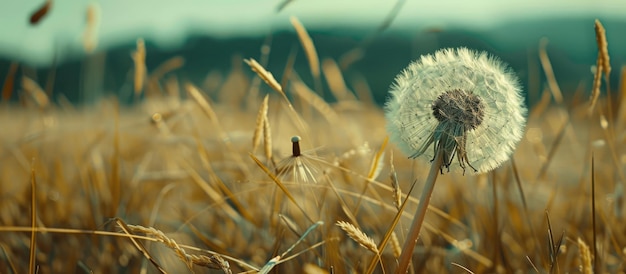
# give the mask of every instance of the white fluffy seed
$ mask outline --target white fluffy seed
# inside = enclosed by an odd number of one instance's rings
[[[431,55],[425,55],[411,64],[397,76],[390,90],[391,98],[384,107],[387,121],[387,129],[391,139],[405,154],[430,160],[434,158],[435,149],[433,141],[444,140],[456,139],[459,146],[456,151],[458,156],[459,149],[463,149],[466,159],[450,161],[449,170],[464,168],[464,162],[481,173],[494,169],[509,158],[523,134],[526,121],[526,110],[517,77],[500,61],[484,52],[477,52],[464,48],[440,50]],[[441,95],[452,90],[460,90],[478,97],[484,107],[481,123],[474,127],[458,122],[452,126],[442,126],[433,113],[433,104]],[[459,142],[460,137],[464,138],[465,144]],[[441,136],[449,136],[443,140]]]

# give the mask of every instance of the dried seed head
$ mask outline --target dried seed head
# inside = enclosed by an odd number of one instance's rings
[[[455,90],[447,91],[438,96],[438,98],[433,102],[432,109],[434,117],[441,123],[453,123],[460,126],[464,126],[463,131],[474,129],[481,124],[484,117],[484,105],[479,97],[471,93],[456,89]]]
[[[508,158],[523,135],[526,111],[517,78],[507,67],[498,60],[483,53],[474,52],[465,48],[441,50],[432,55],[426,55],[409,65],[396,79],[390,90],[392,97],[385,106],[385,112],[390,139],[403,151],[412,158],[422,157],[432,160],[438,151],[443,150],[443,168],[464,170],[468,166],[478,173],[485,172],[495,168]],[[456,155],[458,165],[452,162]]]
[[[299,183],[313,182],[317,183],[317,178],[319,175],[319,171],[315,162],[319,163],[319,159],[315,156],[311,155],[306,152],[301,151],[300,142],[302,137],[298,136],[294,136],[291,138],[292,146],[292,154],[288,157],[285,158],[278,163],[276,172],[277,176],[283,180],[289,180],[293,182],[301,182]]]

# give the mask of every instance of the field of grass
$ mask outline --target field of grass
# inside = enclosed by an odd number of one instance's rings
[[[268,72],[253,59],[241,60],[242,66],[224,77],[209,77],[203,84],[180,81],[174,69],[183,66],[177,58],[160,68],[144,68],[141,48],[135,53],[137,94],[146,98],[132,107],[120,105],[114,97],[89,106],[74,106],[68,102],[51,103],[44,87],[20,73],[6,77],[4,92],[20,90],[21,104],[0,104],[0,273],[259,273],[393,273],[429,167],[429,162],[409,159],[386,140],[385,121],[381,107],[373,101],[365,80],[347,88],[338,65],[327,58],[321,64],[303,27],[294,22],[311,66],[311,72],[296,72],[286,63],[284,71]],[[550,75],[548,56],[540,56],[548,79],[538,103],[530,107],[526,132],[511,160],[492,172],[480,175],[448,173],[439,176],[418,244],[412,256],[411,273],[624,273],[626,269],[626,208],[624,192],[626,181],[626,70],[620,68],[622,83],[604,83],[600,75],[597,82],[605,92],[611,86],[611,96],[589,96],[589,90],[562,93]],[[311,73],[314,83],[304,83],[296,73]],[[321,92],[331,93],[337,102],[328,103],[319,96]],[[608,64],[608,55],[600,50],[598,67]],[[393,226],[396,215],[400,214],[399,222]]]

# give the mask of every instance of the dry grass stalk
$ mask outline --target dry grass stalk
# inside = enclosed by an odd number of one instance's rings
[[[339,59],[339,64],[342,69],[346,69],[350,67],[351,65],[360,60],[365,56],[365,52],[364,48],[359,47],[351,50],[343,54]]]
[[[379,251],[373,239],[356,227],[350,223],[343,221],[337,221],[336,225],[346,232],[348,236],[365,248],[370,251],[378,255]]]
[[[313,91],[310,88],[300,81],[293,81],[292,85],[294,93],[298,95],[317,110],[330,124],[334,124],[340,121],[340,117],[327,102]]]
[[[9,265],[7,265],[6,269],[10,269],[12,273],[18,273],[16,265],[14,264],[12,259],[10,255],[9,254],[8,249],[6,245],[0,243],[0,248],[2,249],[4,257],[5,257],[5,262]]]
[[[608,45],[606,37],[606,30],[597,18],[595,21],[594,27],[596,35],[596,42],[598,46],[598,58],[602,60],[601,64],[603,68],[605,78],[607,82],[611,71],[610,59],[608,51]]]
[[[256,120],[256,124],[255,129],[253,133],[252,144],[252,153],[256,153],[256,150],[260,144],[262,133],[263,135],[264,122],[266,118],[268,111],[269,95],[266,95],[264,98],[260,108],[257,114]]]
[[[192,83],[187,83],[185,87],[189,95],[197,102],[201,109],[213,124],[214,129],[215,128],[221,139],[225,144],[228,151],[232,152],[231,154],[239,167],[244,173],[248,174],[249,169],[243,162],[243,160],[240,154],[234,152],[237,151],[233,146],[228,136],[221,125],[219,121],[218,116],[215,112],[209,100],[203,96],[201,92]]]
[[[277,12],[279,12],[283,10],[286,6],[295,1],[296,0],[283,0],[277,7]]]
[[[327,58],[322,61],[322,70],[329,86],[330,91],[332,92],[334,96],[339,102],[350,101],[356,101],[355,95],[351,93],[346,84],[340,69],[336,62],[332,59]]]
[[[299,244],[304,241],[305,237],[315,229],[324,223],[323,221],[318,221],[313,224],[301,235],[299,239],[288,248],[280,255],[274,257],[268,261],[266,263],[257,273],[260,274],[265,274],[269,273],[274,267],[278,265],[291,260],[297,257],[303,253],[316,248],[324,244],[325,241],[319,242],[310,246],[299,252],[286,258],[285,256],[293,250]]]
[[[594,273],[593,272],[593,268],[590,249],[588,245],[579,237],[577,240],[577,244],[579,252],[580,268],[581,273],[588,274]]]
[[[617,119],[616,123],[617,127],[616,131],[620,131],[624,129],[624,125],[626,124],[626,65],[621,67],[620,77],[619,94],[619,99]]]
[[[230,217],[231,219],[236,220],[240,219],[241,214],[234,209],[229,205],[221,203],[217,203],[223,199],[223,194],[219,191],[211,184],[200,175],[197,171],[192,168],[190,163],[183,159],[182,162],[182,166],[188,174],[192,180],[210,199],[212,201],[216,202],[218,208],[222,209],[224,214]]]
[[[308,263],[304,265],[302,269],[302,272],[306,274],[328,274],[329,272],[323,269],[316,265],[309,263]]]
[[[5,78],[5,79],[2,90],[2,100],[6,101],[10,99],[13,92],[14,86],[15,75],[20,64],[16,62],[12,62],[9,68],[9,70]]]
[[[157,80],[163,78],[164,75],[172,71],[179,69],[184,66],[185,62],[184,58],[180,56],[176,56],[167,60],[154,69],[149,78],[152,80]]]
[[[401,206],[402,202],[402,193],[398,180],[397,175],[394,164],[393,163],[393,152],[392,150],[390,157],[390,177],[393,190],[393,194],[394,206],[399,210]]]
[[[178,79],[175,75],[169,76],[165,84],[165,90],[167,94],[177,102],[180,97],[180,85]]]
[[[37,203],[36,188],[37,185],[36,180],[35,171],[34,167],[31,167],[31,215],[31,233],[29,251],[29,273],[35,273],[35,259],[36,251],[37,235],[35,227],[37,226],[36,221],[37,223],[37,206],[36,208]]]
[[[365,50],[369,44],[371,44],[373,40],[379,37],[381,33],[387,29],[395,19],[401,10],[407,0],[397,0],[395,4],[378,27],[371,33],[367,35],[360,45],[352,49],[344,54],[340,57],[340,63],[342,68],[346,69],[353,63],[361,59],[365,54]]]
[[[603,61],[599,58],[598,58],[596,63],[594,77],[592,87],[592,92],[589,100],[588,115],[592,115],[594,109],[598,99],[600,95],[600,90],[602,73],[603,67],[601,63]]]
[[[206,90],[208,94],[214,94],[222,84],[224,81],[224,77],[223,73],[219,70],[215,69],[209,71],[202,82],[201,88],[202,86],[203,90]]]
[[[193,270],[193,265],[196,265],[213,269],[221,269],[225,273],[232,273],[229,263],[218,254],[210,256],[189,254],[181,247],[180,247],[176,241],[168,237],[161,231],[152,227],[145,227],[138,225],[133,225],[127,224],[126,226],[134,233],[142,233],[152,237],[157,241],[162,243],[171,249],[176,253],[177,257],[181,259],[192,272]]]
[[[294,220],[283,214],[278,214],[279,217],[287,227],[290,231],[296,235],[300,235],[302,233],[301,230],[301,229]]]
[[[201,109],[205,114],[211,121],[215,121],[219,118],[218,117],[210,103],[195,86],[189,83],[185,85],[185,87],[190,96],[197,102]]]
[[[548,89],[549,88],[544,88],[542,93],[541,98],[530,111],[529,114],[529,118],[537,118],[544,114],[549,107],[550,107],[551,99],[551,94]]]
[[[217,98],[222,105],[228,105],[236,109],[240,108],[246,96],[250,95],[246,93],[250,91],[250,83],[248,75],[243,71],[243,58],[239,55],[234,55],[231,59],[231,67],[230,71],[226,76],[221,86],[217,91]]]
[[[254,59],[250,58],[251,59],[244,59],[244,62],[249,65],[252,70],[269,86],[280,94],[288,101],[288,100],[281,86],[276,80],[272,74],[272,73],[268,71],[262,66]]]
[[[247,92],[246,108],[250,109],[251,108],[255,107],[258,101],[259,94],[261,82],[261,79],[257,77],[254,77],[251,82]],[[271,34],[266,37],[264,42],[261,46],[260,50],[261,54],[260,58],[259,58],[261,66],[267,65],[271,51],[271,45],[273,40],[273,36]],[[247,79],[247,74],[243,76]]]
[[[83,44],[84,50],[88,53],[92,53],[97,46],[98,40],[98,27],[100,23],[100,11],[99,4],[95,3],[92,3],[88,5],[86,13],[86,25],[85,30],[83,34]]]
[[[370,169],[367,178],[368,178],[367,182],[370,182],[371,180],[375,180],[380,174],[384,166],[384,153],[389,140],[387,136],[381,145],[379,149],[374,156],[374,157],[371,162]]]
[[[402,246],[401,246],[398,238],[396,233],[394,232],[392,232],[391,237],[391,247],[393,255],[395,258],[399,258],[401,254],[402,248]]]
[[[451,265],[456,266],[467,272],[468,273],[473,274],[475,273],[471,271],[471,270],[466,267],[454,262],[452,262]]]
[[[49,12],[52,6],[53,2],[52,0],[46,0],[46,2],[39,8],[34,12],[33,13],[29,19],[31,25],[35,25],[39,23]]]
[[[143,38],[138,38],[136,42],[136,50],[131,54],[134,64],[134,88],[135,96],[137,97],[140,95],[144,85],[144,81],[147,74],[147,69],[145,64],[146,56],[145,42],[144,42]]]
[[[167,272],[150,254],[144,245],[135,238],[134,238],[131,230],[125,222],[118,218],[114,218],[115,222],[122,230],[125,234],[129,236],[128,238],[139,251],[143,254],[145,258],[149,260],[152,265],[162,274],[166,274]],[[151,238],[151,240],[158,241],[157,239]]]
[[[313,219],[308,215],[306,211],[302,208],[295,198],[288,189],[277,176],[272,173],[266,166],[253,155],[249,153],[249,155],[253,160],[272,180],[281,190],[287,197],[302,213],[311,223],[314,223]]]
[[[371,89],[368,83],[366,78],[362,75],[358,73],[355,73],[352,80],[350,82],[353,87],[356,94],[360,103],[367,105],[377,105],[373,97]]]
[[[555,77],[555,75],[549,58],[547,52],[546,47],[548,43],[548,38],[541,38],[539,45],[539,55],[542,66],[547,79],[550,90],[557,104],[563,104],[563,96]]]
[[[283,70],[283,74],[280,83],[283,90],[287,87],[287,84],[290,79],[292,79],[292,74],[295,70],[293,68],[296,60],[297,54],[297,50],[295,46],[294,45],[291,49],[286,61],[285,66]]]
[[[117,100],[113,100],[112,103],[114,112],[113,117],[114,121],[113,140],[113,152],[110,159],[110,180],[108,183],[110,189],[111,195],[111,208],[108,216],[116,216],[118,213],[118,208],[120,205],[122,194],[122,187],[120,177],[120,125],[119,108],[119,104]]]
[[[202,141],[200,140],[199,136],[195,136],[197,151],[200,157],[202,165],[209,175],[210,181],[220,189],[232,203],[237,210],[239,214],[252,223],[254,223],[254,219],[247,208],[242,205],[239,198],[235,196],[231,190],[217,174],[212,166],[210,157],[208,152]],[[226,207],[224,211],[230,214],[235,214],[231,207],[226,205],[220,205]],[[202,188],[203,187],[211,188],[198,177],[195,182],[202,184]],[[206,190],[211,192],[210,196],[214,194],[213,193],[212,188]],[[198,174],[194,171],[190,172],[195,175]],[[230,215],[234,218],[238,217],[235,215]],[[187,164],[187,168],[191,169],[191,167]],[[214,196],[215,198],[219,197],[219,193],[218,195]]]
[[[263,120],[263,128],[264,150],[266,158],[271,161],[272,159],[272,144],[271,129],[268,117],[267,116],[267,111]]]
[[[378,177],[384,166],[383,162],[384,160],[384,154],[386,147],[388,143],[388,137],[386,137],[378,150],[372,159],[370,164],[370,168],[366,179],[364,185],[361,195],[357,203],[357,206],[354,214],[358,214],[362,200],[362,198],[365,194],[368,189],[371,190],[372,196],[377,199],[381,201],[383,200],[379,193],[372,189],[370,185],[372,181],[375,181]]]
[[[302,24],[296,17],[292,16],[290,19],[291,23],[296,31],[299,39],[305,51],[310,67],[311,72],[314,78],[319,79],[320,73],[320,64],[319,60],[318,55],[313,42],[307,31]]]
[[[26,76],[23,76],[22,81],[22,87],[31,97],[40,109],[45,109],[49,107],[50,103],[49,99],[44,90],[40,87],[38,83],[31,79]]]
[[[596,19],[594,27],[596,36],[596,41],[598,49],[598,56],[596,62],[596,70],[595,70],[589,109],[587,114],[591,115],[594,109],[600,94],[601,79],[603,74],[607,85],[607,91],[610,92],[609,87],[609,78],[611,70],[610,62],[610,58],[608,52],[608,45],[606,37],[606,32],[603,26],[600,21]]]
[[[185,59],[179,56],[177,56],[167,60],[154,69],[152,73],[148,77],[148,88],[151,92],[155,92],[160,91],[159,80],[163,78],[166,74],[172,71],[176,70],[180,68],[184,65]]]
[[[284,92],[282,87],[276,80],[271,73],[264,68],[255,60],[251,58],[252,59],[243,59],[250,67],[259,77],[265,81],[265,83],[281,95],[290,110],[295,118],[298,125],[303,132],[308,132],[307,127],[302,120],[299,113],[295,110],[293,106]]]

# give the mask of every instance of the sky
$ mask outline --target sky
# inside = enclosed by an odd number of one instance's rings
[[[385,18],[396,2],[379,0],[294,0],[278,13],[277,7],[283,0],[270,1],[266,0],[113,0],[99,1],[75,0],[54,0],[50,10],[37,25],[31,25],[28,19],[46,0],[22,0],[18,1],[5,1],[0,6],[0,58],[14,59],[37,66],[50,65],[54,59],[55,52],[70,56],[86,54],[82,45],[86,24],[87,10],[90,5],[96,7],[98,18],[94,33],[97,38],[97,51],[132,42],[139,36],[163,48],[177,48],[191,35],[205,35],[228,38],[241,36],[264,35],[274,31],[290,29],[289,17],[296,16],[307,29],[340,27],[376,28]],[[574,16],[594,16],[602,18],[626,18],[626,1],[608,0],[514,0],[504,1],[482,0],[454,0],[420,1],[414,0],[405,2],[389,30],[399,32],[410,32],[422,29],[460,27],[476,30],[487,30],[511,21]],[[522,34],[515,34],[506,39],[523,39]]]

